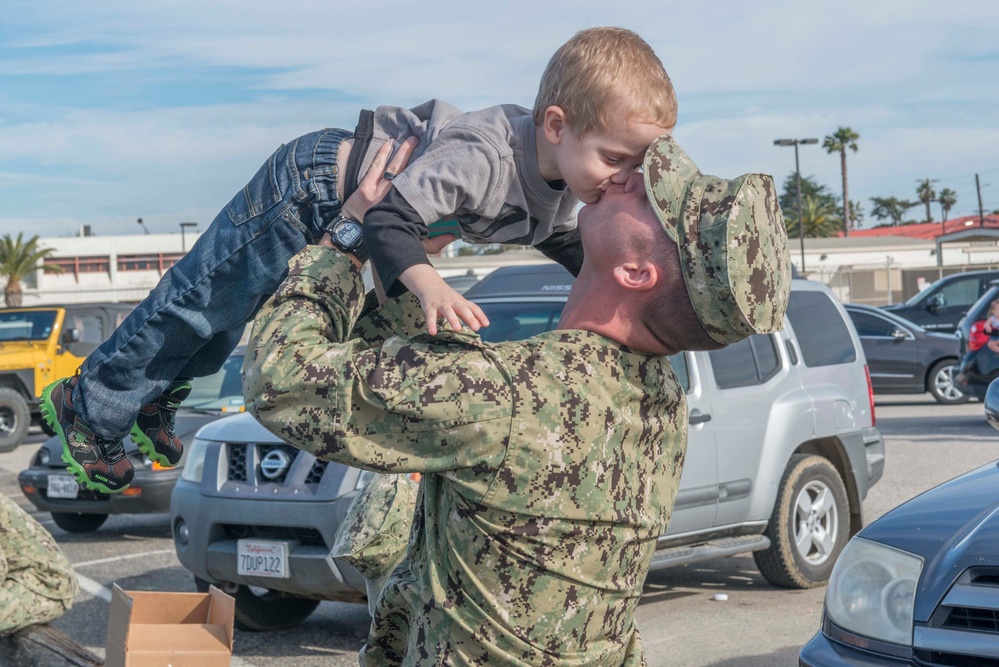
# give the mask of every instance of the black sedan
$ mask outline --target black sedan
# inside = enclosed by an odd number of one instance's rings
[[[799,664],[805,667],[975,666],[999,665],[999,465],[995,461],[930,490],[887,513],[854,536],[841,553],[829,580],[820,632],[800,651]],[[999,428],[999,383],[987,392],[985,414],[994,427]]]
[[[174,468],[165,468],[152,462],[141,453],[129,436],[124,439],[125,450],[135,470],[133,481],[124,492],[109,495],[83,489],[68,472],[62,460],[62,445],[59,437],[52,437],[43,443],[32,460],[30,467],[19,474],[18,481],[25,496],[40,510],[50,512],[55,523],[68,532],[89,532],[98,529],[110,514],[169,512],[171,492],[184,467],[186,456]],[[227,360],[221,370],[213,375],[193,380],[191,393],[178,410],[175,430],[187,449],[199,428],[209,422],[244,410],[240,376],[245,350],[239,347]]]
[[[914,323],[880,309],[857,304],[844,304],[845,308],[853,321],[864,349],[875,393],[914,394],[929,392],[939,404],[952,404],[965,402],[969,399],[954,383],[955,366],[960,358],[960,342],[955,335],[929,332]]]

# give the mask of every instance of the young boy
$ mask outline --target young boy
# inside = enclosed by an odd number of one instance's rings
[[[244,325],[285,278],[288,259],[329,232],[333,244],[362,258],[370,251],[375,272],[390,297],[408,288],[420,299],[432,336],[443,321],[458,330],[464,322],[474,330],[489,323],[480,309],[448,287],[433,269],[420,242],[436,224],[470,242],[530,244],[577,274],[583,257],[573,213],[579,201],[595,203],[610,184],[623,184],[641,164],[649,142],[675,125],[677,104],[669,77],[651,48],[636,34],[619,28],[597,28],[579,32],[556,52],[545,70],[533,111],[508,104],[466,114],[435,99],[411,110],[389,106],[362,113],[356,133],[329,129],[307,135],[281,147],[217,217],[188,254],[165,274],[161,282],[102,346],[88,357],[76,376],[55,382],[43,391],[42,414],[61,439],[68,470],[87,488],[110,494],[127,488],[134,473],[120,441],[129,431],[141,451],[161,465],[175,465],[182,456],[182,444],[173,432],[174,411],[190,390],[188,379],[216,371],[240,339]],[[418,137],[410,167],[393,178],[388,196],[364,215],[364,227],[351,214],[350,195],[386,143]]]

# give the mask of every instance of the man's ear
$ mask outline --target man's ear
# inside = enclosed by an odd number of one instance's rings
[[[646,261],[639,262],[627,262],[620,264],[614,268],[613,273],[615,279],[624,289],[639,291],[648,291],[655,287],[660,278],[658,269],[653,263]]]
[[[550,144],[556,145],[560,143],[563,134],[568,128],[565,112],[562,108],[552,105],[545,110],[543,118],[543,128],[545,137]]]

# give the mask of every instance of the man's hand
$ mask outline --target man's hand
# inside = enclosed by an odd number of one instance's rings
[[[433,267],[421,263],[408,268],[400,275],[400,279],[413,293],[419,300],[426,317],[428,333],[435,336],[438,331],[438,323],[446,321],[454,331],[460,330],[463,322],[476,332],[483,326],[489,326],[489,321],[478,305],[465,299],[452,288],[446,284]]]
[[[362,222],[367,210],[379,202],[387,194],[391,187],[391,180],[384,178],[385,173],[399,174],[405,169],[412,154],[419,142],[417,137],[410,137],[401,144],[389,163],[388,159],[395,144],[394,140],[387,141],[376,154],[371,165],[356,190],[344,204],[342,213]]]
[[[391,187],[391,180],[384,178],[386,171],[397,174],[404,170],[419,141],[417,137],[410,137],[400,145],[390,163],[388,159],[395,144],[392,140],[386,142],[376,154],[368,170],[355,191],[344,204],[341,211],[343,215],[362,221],[367,210],[381,201]],[[333,247],[329,234],[327,233],[319,240],[318,245]],[[356,265],[360,262],[354,258]]]

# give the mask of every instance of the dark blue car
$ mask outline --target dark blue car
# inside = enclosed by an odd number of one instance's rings
[[[881,517],[857,534],[844,548],[829,580],[820,632],[800,651],[799,664],[806,667],[887,666],[903,665],[976,667],[999,664],[999,462],[993,462],[927,491]],[[999,382],[986,395],[986,416],[999,429]]]

